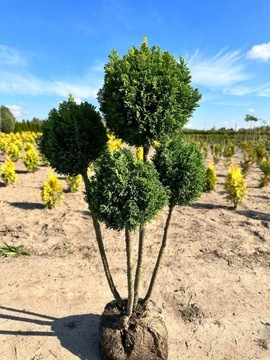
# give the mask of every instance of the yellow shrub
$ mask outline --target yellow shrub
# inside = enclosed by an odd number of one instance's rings
[[[80,174],[76,176],[67,176],[66,179],[68,185],[69,191],[73,193],[77,191],[78,191],[80,185],[82,181],[82,177]]]
[[[205,191],[210,191],[215,189],[217,181],[217,177],[215,169],[213,164],[209,164],[207,170],[206,168],[205,185]]]
[[[5,153],[7,153],[7,150],[9,145],[11,141],[10,135],[8,134],[1,133],[0,136],[0,150]]]
[[[37,135],[34,133],[29,131],[25,131],[20,133],[21,138],[24,143],[30,143],[34,144],[35,140]]]
[[[138,147],[136,150],[136,155],[139,160],[143,160],[143,154],[144,156],[143,147]]]
[[[54,208],[56,205],[61,204],[62,200],[64,196],[63,193],[63,189],[62,185],[60,181],[53,173],[54,172],[50,172],[48,179],[45,182],[42,188],[42,190],[41,197],[43,202],[47,208]]]
[[[18,178],[18,174],[15,171],[15,165],[13,161],[8,157],[5,162],[1,167],[1,177],[6,184],[7,185],[16,183]]]
[[[24,150],[27,151],[31,149],[35,150],[34,149],[34,147],[33,143],[31,143],[27,142],[24,147]]]
[[[240,169],[236,164],[232,164],[225,179],[225,190],[227,194],[226,198],[229,202],[233,203],[235,209],[242,201],[247,194],[247,188],[246,183]]]
[[[109,150],[109,151],[114,152],[118,150],[122,147],[122,140],[120,139],[118,139],[114,136],[116,135],[111,134],[107,134],[108,138],[107,146]]]
[[[153,147],[156,149],[160,147],[160,142],[159,142],[155,140],[153,142]]]
[[[6,152],[8,156],[9,156],[11,160],[15,162],[19,160],[20,156],[21,156],[20,151],[17,145],[16,144],[11,142],[8,146]]]
[[[39,156],[37,152],[36,152],[34,148],[29,148],[31,149],[27,150],[24,156],[24,161],[23,159],[24,164],[26,167],[28,172],[34,172],[38,170],[40,163]]]

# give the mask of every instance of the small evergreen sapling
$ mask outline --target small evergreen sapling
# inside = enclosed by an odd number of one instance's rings
[[[240,169],[236,164],[232,164],[226,176],[225,181],[225,191],[227,195],[226,198],[228,202],[232,203],[234,208],[236,209],[238,205],[242,203],[244,198],[247,194],[247,186],[243,176]]]
[[[40,163],[39,156],[35,149],[30,147],[26,152],[23,159],[24,164],[26,167],[28,172],[36,172],[39,168]]]
[[[262,172],[262,173],[259,184],[260,187],[268,186],[270,183],[270,158],[267,158],[263,160],[262,159],[259,165],[259,167]]]
[[[1,167],[1,177],[6,184],[7,185],[16,184],[16,183],[18,179],[18,175],[15,170],[15,165],[13,161],[8,157],[7,158],[5,162]]]
[[[50,209],[53,208],[58,205],[62,202],[64,196],[63,191],[63,187],[59,179],[54,175],[52,171],[49,174],[49,175],[42,188],[41,196],[42,200],[45,205],[45,207]]]
[[[205,184],[204,191],[211,191],[215,189],[217,182],[217,175],[213,164],[209,164],[206,170],[205,180]]]
[[[13,162],[17,162],[19,159],[21,155],[19,147],[14,143],[11,142],[8,146],[7,150],[7,154]]]
[[[82,176],[79,174],[75,176],[68,176],[66,177],[66,181],[68,185],[68,190],[73,193],[77,192],[82,182]]]

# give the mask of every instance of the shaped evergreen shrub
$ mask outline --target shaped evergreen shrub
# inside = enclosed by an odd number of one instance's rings
[[[42,135],[38,141],[39,150],[44,157],[48,160],[50,164],[58,173],[66,175],[75,176],[82,173],[86,174],[89,164],[97,158],[106,147],[107,143],[107,135],[99,113],[92,104],[85,102],[77,105],[71,96],[68,101],[65,101],[60,104],[58,110],[54,108],[50,112],[48,118],[42,125]]]
[[[193,143],[184,143],[182,139],[176,138],[167,145],[159,147],[156,151],[156,153],[153,158],[153,162],[159,174],[159,177],[162,184],[170,190],[170,203],[173,205],[188,205],[190,204],[199,198],[204,188],[205,182],[205,167],[204,158],[199,146]]]
[[[87,199],[91,205],[91,209],[99,220],[104,222],[107,227],[119,231],[123,229],[134,230],[151,220],[167,203],[168,198],[166,191],[158,179],[158,175],[152,163],[148,162],[145,163],[141,161],[128,149],[122,149],[113,153],[107,152],[95,162],[95,175],[91,179]]]

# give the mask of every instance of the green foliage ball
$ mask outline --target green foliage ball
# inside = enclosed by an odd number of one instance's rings
[[[107,139],[106,131],[99,113],[92,104],[85,102],[78,105],[71,99],[61,103],[58,110],[54,108],[50,112],[48,118],[42,125],[42,135],[38,141],[39,150],[43,156],[48,160],[50,164],[58,173],[66,175],[75,176],[79,174],[86,173],[89,164],[97,158],[106,147]]]
[[[122,149],[114,153],[107,152],[95,162],[95,174],[91,179],[87,195],[87,200],[91,205],[91,209],[99,220],[104,222],[108,228],[120,231],[125,228],[129,230],[133,230],[153,219],[158,212],[167,204],[168,200],[167,193],[158,179],[158,175],[152,163],[140,161],[129,149]]]
[[[177,138],[169,143],[158,148],[153,158],[153,162],[159,174],[159,178],[163,185],[169,189],[170,193],[170,205],[189,205],[200,197],[203,191],[205,184],[205,164],[203,155],[198,145],[191,143],[184,143],[181,139]]]
[[[104,84],[98,95],[101,110],[105,117],[107,126],[109,130],[129,144],[138,147],[151,146],[154,140],[162,141],[180,129],[186,124],[198,105],[201,95],[197,89],[191,86],[191,75],[187,65],[181,56],[179,62],[168,51],[163,51],[158,47],[149,48],[145,37],[140,48],[132,47],[122,59],[115,49],[109,54],[109,61],[105,68]]]

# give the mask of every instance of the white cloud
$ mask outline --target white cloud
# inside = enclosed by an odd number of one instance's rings
[[[270,97],[270,83],[264,83],[266,84],[258,85],[246,85],[236,86],[229,88],[224,89],[223,93],[226,94],[241,96],[248,95],[255,95],[261,97]]]
[[[21,52],[18,51],[7,46],[3,45],[0,44],[0,65],[11,66],[26,66],[27,64],[27,62],[26,55]]]
[[[80,105],[82,102],[83,101],[79,98],[74,98],[75,103],[78,105]]]
[[[269,61],[270,59],[270,42],[269,42],[267,43],[266,43],[255,45],[247,52],[247,58],[252,59],[260,59],[264,61]]]
[[[59,79],[47,79],[40,77],[34,76],[29,68],[28,60],[33,54],[16,50],[4,45],[0,45],[0,94],[13,95],[54,95],[63,97],[67,97],[70,93],[80,101],[88,99],[96,99],[98,90],[102,86],[103,78],[103,63],[95,60],[94,64],[87,69],[86,73],[79,77],[71,77],[68,79],[63,80]]]
[[[72,82],[57,81],[53,80],[52,81],[40,79],[28,73],[23,73],[23,74],[11,72],[4,71],[0,71],[0,93],[11,94],[38,95],[56,95],[64,97],[68,97],[70,93],[75,97],[84,99],[91,98],[96,98],[97,93],[99,89],[99,86],[95,87],[85,84],[84,81]],[[90,79],[86,79],[86,84]]]
[[[16,118],[21,118],[22,116],[22,107],[18,105],[7,105],[7,106],[14,116]]]
[[[225,49],[222,49],[216,54],[210,58],[202,57],[198,49],[192,57],[188,59],[188,64],[190,68],[193,82],[200,85],[207,87],[214,88],[218,88],[226,86],[229,86],[248,79],[251,76],[244,71],[244,65],[242,61],[243,55],[238,51],[229,52],[225,52]]]

